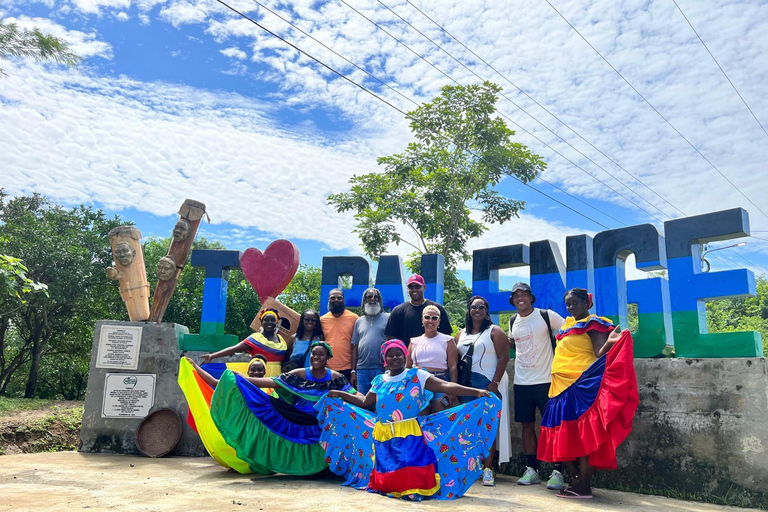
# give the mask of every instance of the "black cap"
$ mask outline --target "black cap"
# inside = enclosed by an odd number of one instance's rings
[[[513,296],[516,291],[524,291],[530,294],[532,299],[530,303],[534,304],[536,299],[532,292],[530,285],[524,282],[518,282],[514,284],[510,293],[509,300],[510,305],[514,305],[513,300]]]

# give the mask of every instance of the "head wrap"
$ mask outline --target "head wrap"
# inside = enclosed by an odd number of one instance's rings
[[[380,354],[382,363],[386,366],[386,354],[389,350],[394,348],[398,348],[402,350],[404,355],[407,355],[408,349],[404,343],[404,342],[398,339],[393,339],[385,341],[382,345]]]
[[[279,313],[276,309],[272,308],[268,308],[261,311],[259,315],[259,320],[262,321],[264,317],[268,315],[273,315],[276,319],[279,323],[280,318],[280,314]]]
[[[316,346],[321,346],[325,348],[327,350],[329,359],[333,357],[333,353],[330,344],[324,341],[318,340],[311,342],[309,349],[311,354],[312,349]]]
[[[265,367],[266,369],[267,361],[266,357],[260,354],[256,354],[249,362],[248,365],[249,368],[254,362],[261,362]]]

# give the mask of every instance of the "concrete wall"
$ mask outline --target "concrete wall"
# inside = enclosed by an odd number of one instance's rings
[[[618,450],[618,470],[599,472],[596,481],[597,485],[628,490],[674,490],[681,493],[727,497],[732,501],[757,506],[768,506],[768,364],[764,358],[731,358],[727,359],[635,359],[639,387],[640,403],[631,434]],[[518,456],[505,470],[519,476],[524,468],[519,424],[512,423],[512,440],[513,456]],[[511,377],[514,373],[514,361],[507,368]]]

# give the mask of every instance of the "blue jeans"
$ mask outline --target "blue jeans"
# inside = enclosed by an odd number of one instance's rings
[[[488,385],[492,382],[480,373],[472,372],[470,378],[470,387],[483,390],[487,388]],[[477,399],[479,397],[468,397],[464,396],[466,397],[461,397],[462,402],[465,403],[470,402]]]
[[[357,377],[357,385],[356,387],[357,391],[364,395],[365,395],[369,392],[371,388],[372,381],[377,375],[381,375],[385,372],[383,368],[373,368],[369,369],[357,369],[356,373]]]

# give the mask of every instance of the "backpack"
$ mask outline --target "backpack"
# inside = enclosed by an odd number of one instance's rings
[[[556,340],[551,328],[551,324],[547,310],[540,310],[539,311],[547,327],[548,332],[553,352],[554,353],[556,346]],[[517,313],[510,318],[509,325],[509,334],[511,338],[512,332],[512,328],[515,321],[517,317]]]

